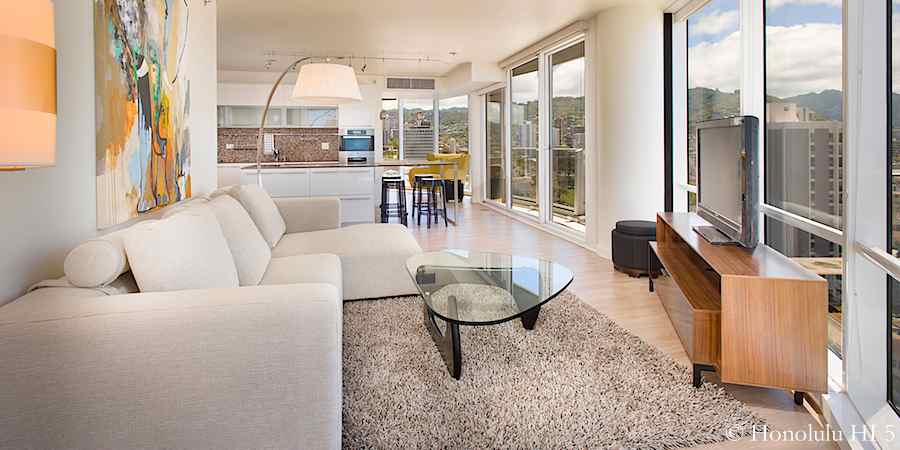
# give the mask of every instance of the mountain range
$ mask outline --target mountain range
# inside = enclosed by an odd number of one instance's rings
[[[691,121],[701,121],[740,114],[740,91],[730,92],[725,92],[709,88],[699,87],[689,89],[688,94],[690,107],[689,116]],[[837,90],[824,90],[817,93],[813,92],[789,97],[781,98],[773,96],[767,96],[767,101],[774,103],[793,103],[813,110],[817,115],[817,119],[841,121],[843,105],[842,100],[842,92]],[[894,127],[900,124],[900,118],[896,112],[900,112],[900,94],[894,94]],[[701,105],[707,105],[703,109]]]

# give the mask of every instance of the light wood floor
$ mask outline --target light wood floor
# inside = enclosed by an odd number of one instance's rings
[[[450,248],[518,254],[536,256],[556,261],[572,269],[576,275],[570,290],[587,303],[646,341],[671,355],[685,365],[689,365],[689,360],[665,312],[656,296],[648,291],[646,278],[635,279],[614,271],[611,262],[586,249],[522,223],[480,205],[471,205],[467,202],[460,209],[461,217],[458,226],[434,226],[430,229],[410,223],[410,228],[425,251]],[[820,418],[811,414],[807,408],[794,405],[790,392],[731,385],[725,385],[726,390],[751,408],[775,430],[821,430]],[[764,442],[745,440],[700,447],[706,449],[789,448],[793,449],[838,448],[834,444],[809,442]],[[714,374],[708,380],[717,381]]]

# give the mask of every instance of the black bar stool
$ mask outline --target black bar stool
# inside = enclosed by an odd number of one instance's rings
[[[413,212],[417,225],[421,225],[421,216],[424,212],[427,216],[429,229],[430,228],[432,196],[432,187],[434,179],[434,175],[430,174],[421,174],[415,176],[413,182],[413,190],[412,194],[413,202]]]
[[[443,216],[445,227],[448,226],[448,222],[446,214],[447,208],[447,201],[446,188],[447,184],[442,178],[432,178],[430,187],[431,193],[430,195],[431,205],[428,210],[435,220],[436,225],[441,216]],[[429,227],[432,219],[429,216]]]
[[[380,207],[382,223],[388,223],[391,217],[397,217],[404,226],[408,226],[407,215],[408,215],[406,197],[405,182],[401,176],[384,176],[382,179],[382,202]],[[390,196],[395,191],[397,195],[397,202],[391,202]]]

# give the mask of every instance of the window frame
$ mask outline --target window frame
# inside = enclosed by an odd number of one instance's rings
[[[482,166],[485,171],[482,190],[486,204],[502,212],[583,247],[590,248],[595,245],[597,225],[593,219],[595,210],[595,178],[586,174],[596,173],[596,132],[594,123],[596,102],[596,73],[594,57],[596,50],[593,31],[588,24],[579,21],[563,34],[553,36],[552,42],[532,51],[523,53],[501,63],[505,73],[504,81],[478,91],[482,98],[481,104],[485,112],[481,123],[486,124],[487,115],[486,98],[488,94],[500,88],[504,88],[503,119],[502,126],[506,145],[504,161],[506,201],[502,203],[489,199],[488,193],[490,176],[487,164],[487,126],[483,130],[480,137],[485,156]],[[585,213],[585,231],[581,232],[554,221],[552,217],[552,208],[547,207],[550,200],[549,173],[550,159],[549,144],[550,126],[549,117],[551,100],[549,66],[551,55],[582,42],[584,43],[585,53],[584,81],[585,85]],[[547,180],[539,179],[538,200],[540,210],[536,216],[512,209],[512,151],[511,90],[512,69],[538,59],[539,111],[540,130],[538,146],[539,169],[541,176],[547,176]]]

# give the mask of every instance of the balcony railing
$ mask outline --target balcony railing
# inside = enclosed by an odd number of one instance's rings
[[[555,147],[552,150],[552,167],[553,171],[551,179],[554,188],[552,193],[553,201],[553,216],[562,217],[571,222],[576,222],[583,225],[585,221],[585,167],[584,152],[582,148]],[[538,211],[537,189],[538,179],[538,149],[534,147],[513,147],[512,152],[512,202],[514,207],[534,212]]]

